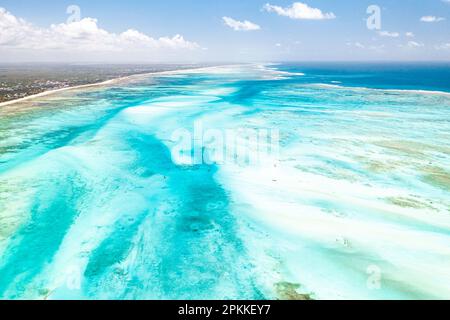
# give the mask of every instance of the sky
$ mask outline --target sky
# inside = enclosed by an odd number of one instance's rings
[[[450,0],[289,0],[128,0],[124,1],[98,0],[26,0],[0,0],[0,62],[115,62],[120,63],[171,62],[194,62],[237,61],[242,62],[293,61],[450,61]]]

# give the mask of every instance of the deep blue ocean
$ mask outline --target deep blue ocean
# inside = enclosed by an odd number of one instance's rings
[[[335,62],[324,62],[312,63],[284,63],[276,66],[278,69],[291,72],[302,72],[306,74],[300,81],[305,83],[318,82],[329,84],[339,84],[343,86],[362,87],[386,89],[427,90],[436,91],[443,91],[450,92],[450,63],[429,63],[425,62],[421,63],[400,63],[396,62],[388,63],[361,63],[353,62],[349,63]]]

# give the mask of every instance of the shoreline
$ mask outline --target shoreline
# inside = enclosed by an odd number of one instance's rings
[[[63,92],[67,91],[80,89],[94,87],[98,87],[105,86],[124,81],[132,80],[134,78],[144,77],[148,77],[154,75],[166,75],[175,74],[183,72],[189,72],[203,70],[207,70],[213,68],[222,67],[225,65],[216,65],[218,66],[201,67],[195,68],[181,69],[165,71],[161,71],[151,72],[139,74],[134,74],[111,79],[100,82],[67,87],[63,88],[49,90],[39,93],[9,101],[1,102],[0,107],[10,106],[11,105],[32,100],[37,98],[44,97]]]
[[[221,65],[204,67],[181,69],[162,71],[150,72],[138,74],[133,74],[107,80],[100,82],[67,87],[49,90],[13,100],[2,102],[0,104],[0,108],[39,98],[48,96],[67,91],[86,88],[106,86],[124,81],[128,81],[137,78],[143,78],[153,76],[161,76],[181,73],[186,72],[186,73],[212,69],[227,66],[227,67],[240,66],[243,64],[233,64],[231,65]],[[358,87],[344,86],[340,84],[312,83],[307,85],[329,88],[342,89],[367,90],[371,90],[382,91],[390,93],[407,93],[414,94],[433,95],[450,96],[450,92],[429,90],[411,89],[387,89],[363,87]],[[303,73],[295,73],[291,75],[306,75]],[[274,71],[284,73],[286,72],[275,70]]]

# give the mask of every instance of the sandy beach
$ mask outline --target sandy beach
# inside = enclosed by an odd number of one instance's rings
[[[139,74],[130,75],[96,83],[73,86],[52,90],[45,91],[40,93],[13,100],[0,103],[0,107],[2,107],[32,100],[38,98],[56,94],[62,92],[80,89],[105,86],[128,81],[132,80],[136,80],[154,75],[154,76],[158,76],[176,74],[182,72],[189,73],[189,72],[205,70],[210,70],[210,69],[219,67],[221,66],[214,66],[210,67],[202,67],[196,68],[182,69],[167,71],[152,72]]]

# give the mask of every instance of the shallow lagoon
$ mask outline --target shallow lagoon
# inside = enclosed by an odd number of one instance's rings
[[[338,78],[325,83],[297,66],[246,65],[220,67],[141,77],[111,86],[70,91],[0,109],[0,297],[7,298],[59,299],[259,299],[263,298],[302,299],[357,298],[368,299],[450,298],[450,189],[450,94],[395,90],[344,86]],[[229,161],[215,164],[188,165],[174,162],[171,156],[173,132],[181,128],[191,130],[199,120],[210,129],[278,129],[280,134],[279,154],[250,164]]]

